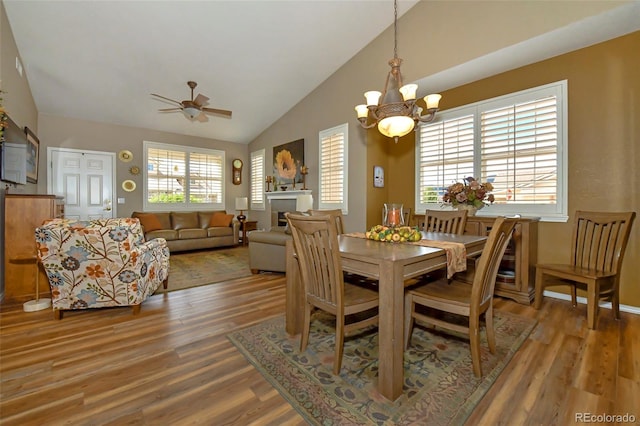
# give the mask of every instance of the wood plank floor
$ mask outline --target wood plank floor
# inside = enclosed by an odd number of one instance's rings
[[[304,421],[243,357],[226,337],[229,332],[283,314],[285,301],[284,276],[280,274],[260,274],[251,277],[154,296],[145,302],[139,315],[133,316],[130,308],[121,308],[68,312],[61,321],[54,320],[50,310],[25,314],[19,305],[3,305],[0,316],[0,424],[5,425],[173,425],[194,424],[217,425],[304,425]],[[640,421],[640,317],[624,313],[620,321],[613,320],[610,310],[602,310],[598,331],[589,331],[586,326],[586,306],[572,308],[570,302],[546,299],[540,311],[503,299],[497,299],[497,309],[537,318],[540,323],[468,420],[468,425],[558,425],[575,424],[575,413],[608,414],[631,414]]]

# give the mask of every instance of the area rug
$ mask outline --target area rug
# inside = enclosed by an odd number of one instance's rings
[[[238,246],[236,247],[173,253],[170,256],[170,269],[168,286],[166,290],[161,286],[156,290],[155,294],[215,283],[243,277],[250,276],[249,259],[247,247]]]
[[[375,327],[345,338],[342,370],[339,376],[332,375],[334,344],[334,317],[318,311],[313,318],[309,343],[305,352],[299,352],[299,337],[290,338],[285,331],[284,318],[278,317],[230,334],[229,338],[242,353],[302,416],[311,425],[462,425],[475,407],[528,336],[536,324],[535,320],[503,312],[495,312],[497,349],[495,355],[489,352],[484,336],[481,341],[483,378],[474,377],[468,339],[415,326],[410,349],[405,351],[403,395],[393,402],[387,400],[377,392],[378,335]]]

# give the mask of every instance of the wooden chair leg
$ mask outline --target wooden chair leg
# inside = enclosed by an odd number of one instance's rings
[[[573,284],[571,286],[570,284],[571,296],[572,306],[575,307],[577,307],[577,286]]]
[[[340,371],[341,367],[343,353],[344,337],[344,324],[345,320],[344,316],[340,317],[336,316],[336,325],[335,346],[335,350],[334,367],[333,371],[334,375],[338,375]]]
[[[141,311],[141,304],[137,304],[132,306],[133,314],[134,315],[138,315]]]
[[[168,288],[168,276],[163,282],[163,288],[166,289]]]
[[[494,325],[493,316],[493,308],[491,305],[487,311],[486,310],[485,317],[485,322],[487,338],[489,349],[492,354],[496,352],[496,342]]]
[[[613,313],[616,320],[620,320],[619,299],[619,290],[620,289],[616,288],[613,290],[613,294],[611,298],[612,308]]]
[[[480,361],[480,350],[479,327],[479,318],[470,318],[469,329],[470,347],[472,359],[473,369],[474,373],[477,378],[482,376]]]
[[[596,329],[598,310],[598,305],[599,285],[598,281],[592,281],[587,284],[587,309],[588,329]]]
[[[59,320],[60,320],[64,317],[63,316],[62,310],[58,309],[54,309],[53,311],[54,315],[54,319]]]
[[[310,325],[311,305],[305,302],[304,314],[303,325],[303,329],[301,334],[300,347],[300,352],[303,352],[307,347],[310,330]]]
[[[534,308],[537,310],[541,309],[543,291],[544,289],[543,277],[543,273],[540,269],[536,269],[535,292]]]

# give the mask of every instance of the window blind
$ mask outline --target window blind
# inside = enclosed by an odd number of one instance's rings
[[[347,184],[346,167],[347,161],[347,144],[348,126],[345,122],[345,124],[329,129],[320,132],[319,139],[319,157],[320,159],[319,170],[320,183],[319,188],[319,208],[340,208],[346,213],[347,202],[346,186]]]
[[[250,158],[250,196],[251,208],[255,210],[265,210],[265,190],[264,186],[265,176],[265,150],[263,149],[251,153]]]

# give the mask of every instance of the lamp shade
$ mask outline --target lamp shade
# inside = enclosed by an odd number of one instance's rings
[[[235,200],[235,210],[248,210],[248,197],[237,197]]]
[[[296,196],[296,211],[301,212],[306,212],[309,210],[313,208],[313,196],[310,194],[301,194]]]

